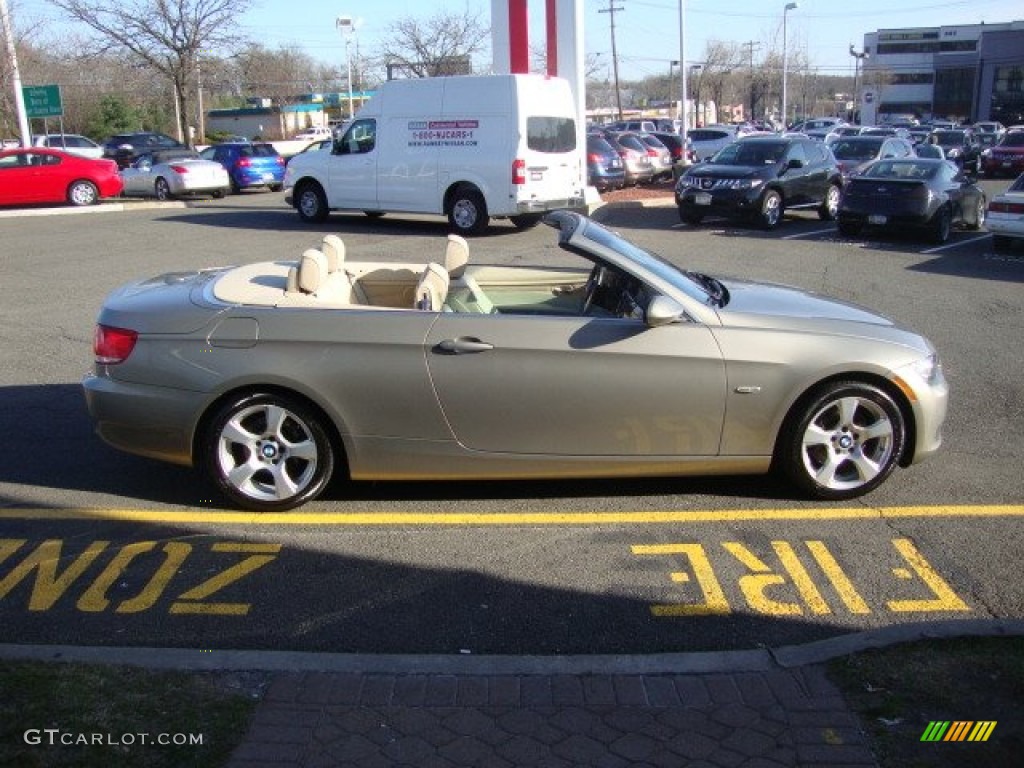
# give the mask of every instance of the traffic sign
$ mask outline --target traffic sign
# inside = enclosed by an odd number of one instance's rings
[[[25,86],[22,88],[27,118],[37,118],[58,117],[63,115],[63,111],[59,84],[39,86]]]

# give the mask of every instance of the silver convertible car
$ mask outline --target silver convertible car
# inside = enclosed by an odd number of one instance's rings
[[[810,498],[845,500],[876,488],[896,467],[924,459],[939,448],[948,390],[935,350],[926,339],[866,309],[788,287],[713,277],[683,270],[579,214],[559,210],[544,220],[559,231],[559,245],[580,260],[577,268],[496,266],[471,264],[466,240],[450,235],[436,262],[360,262],[347,260],[343,240],[332,234],[296,259],[163,275],[124,286],[106,298],[95,332],[95,370],[84,379],[86,402],[100,436],[115,447],[144,456],[202,468],[232,503],[257,511],[286,510],[318,497],[336,471],[356,479],[384,480],[619,477],[764,473],[775,467]]]

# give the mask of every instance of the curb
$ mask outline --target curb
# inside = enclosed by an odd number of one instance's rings
[[[817,664],[854,653],[915,641],[967,637],[999,637],[1024,636],[1024,619],[975,619],[906,624],[859,632],[804,644],[752,650],[631,655],[557,656],[488,656],[421,654],[404,655],[327,653],[272,651],[195,650],[176,648],[9,644],[0,644],[0,661],[25,660],[124,665],[152,669],[177,669],[195,671],[233,670],[341,672],[363,674],[522,675],[617,675],[700,674],[758,672]]]
[[[4,210],[0,210],[0,218],[13,218],[64,215],[79,215],[121,212],[132,210],[161,209],[181,209],[189,207],[185,201],[178,200],[168,201],[120,201],[114,202],[102,201],[96,205],[78,207],[70,206]]]

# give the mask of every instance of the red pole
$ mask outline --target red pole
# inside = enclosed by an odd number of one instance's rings
[[[510,66],[511,74],[525,74],[529,72],[528,17],[527,10],[527,0],[508,0],[509,16]]]
[[[546,33],[547,55],[547,74],[552,77],[558,75],[558,34],[557,23],[556,0],[546,0]]]

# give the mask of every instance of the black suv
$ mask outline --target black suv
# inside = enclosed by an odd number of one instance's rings
[[[683,222],[696,226],[708,215],[752,218],[768,229],[776,228],[787,208],[816,208],[822,220],[833,220],[838,209],[842,188],[842,177],[836,160],[824,143],[801,137],[771,136],[747,136],[727,145],[707,161],[691,167],[680,177],[675,188],[675,199]]]
[[[111,137],[103,144],[103,157],[115,160],[120,168],[126,168],[136,161],[139,156],[150,152],[173,149],[186,149],[185,145],[169,136],[162,133],[152,132],[121,133]]]

